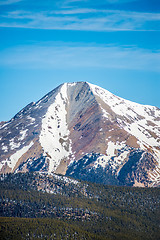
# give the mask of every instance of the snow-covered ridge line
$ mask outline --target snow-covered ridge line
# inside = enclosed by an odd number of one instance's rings
[[[143,143],[147,144],[149,146],[157,146],[159,145],[156,139],[152,137],[152,132],[155,132],[154,126],[156,126],[156,128],[160,127],[160,121],[156,120],[160,118],[160,110],[153,106],[148,105],[144,105],[132,102],[116,96],[104,89],[95,85],[88,83],[91,88],[94,94],[102,99],[111,109],[117,116],[117,117],[120,116],[124,118],[118,118],[118,121],[121,127],[122,127],[128,132],[133,135],[138,139],[139,139],[141,143],[141,147],[143,148]],[[157,135],[160,139],[160,132],[157,131]],[[148,125],[149,122],[154,123]],[[128,119],[127,121],[124,119]]]
[[[156,121],[155,119],[160,117],[160,109],[158,112],[157,109],[155,106],[148,105],[144,105],[127,100],[124,99],[115,95],[104,89],[95,85],[88,83],[92,90],[94,94],[101,98],[105,103],[111,107],[112,111],[116,113],[116,114],[130,119],[131,120],[138,120],[138,116],[142,116],[148,119],[146,120],[152,121]],[[160,124],[157,120],[157,124],[159,125]]]
[[[113,100],[113,98],[117,98],[115,99],[118,100],[119,103],[124,102],[129,104],[129,105],[131,104],[132,106],[143,107],[141,106],[148,108],[152,108],[156,110],[157,108],[157,107],[150,105],[145,105],[141,104],[128,100],[125,99],[121,97],[117,96],[105,89],[96,85],[92,84],[87,82],[87,83],[90,87],[92,89],[93,93],[99,96],[104,99],[105,96],[103,95],[109,95],[107,96],[109,100],[110,99]],[[103,94],[101,95],[98,94]],[[108,105],[108,102],[107,103]]]

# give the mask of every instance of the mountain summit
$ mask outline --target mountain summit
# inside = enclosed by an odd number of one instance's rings
[[[14,172],[31,172],[33,171],[62,174],[85,180],[100,182],[107,184],[138,186],[160,186],[160,109],[153,106],[141,105],[121,98],[116,96],[104,89],[86,82],[77,82],[75,83],[64,83],[49,93],[36,103],[31,103],[14,116],[9,122],[4,122],[0,123],[0,169],[1,173]]]

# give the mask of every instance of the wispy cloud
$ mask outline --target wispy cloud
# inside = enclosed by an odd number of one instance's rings
[[[94,9],[80,8],[74,9],[67,9],[51,11],[47,11],[35,12],[35,13],[27,11],[14,11],[6,13],[1,15],[1,20],[0,27],[22,27],[26,28],[49,29],[59,29],[76,30],[99,31],[141,31],[139,30],[145,31],[160,30],[160,25],[158,24],[160,21],[160,14],[156,13],[145,13],[133,12],[114,10],[100,10]]]
[[[98,3],[102,2],[105,3],[115,4],[120,3],[120,4],[123,3],[130,2],[134,2],[134,0],[99,0]],[[67,0],[64,2],[68,3],[77,2],[81,2],[79,1],[84,2],[89,2],[89,0]]]
[[[0,0],[0,5],[8,5],[13,4],[24,0]]]
[[[124,3],[130,2],[134,2],[136,0],[105,0],[105,2],[108,2],[112,4],[119,3],[119,4]]]
[[[160,68],[159,64],[160,60],[160,52],[153,52],[150,50],[142,49],[134,47],[126,47],[122,46],[120,47],[109,45],[105,46],[97,45],[90,46],[88,45],[84,46],[80,46],[76,45],[75,46],[59,44],[53,42],[46,45],[25,46],[6,50],[0,54],[0,65],[4,67],[5,66],[12,68],[25,69],[61,69],[88,68],[97,68],[102,69],[106,68],[119,69],[125,69],[144,70],[151,71],[160,72]]]

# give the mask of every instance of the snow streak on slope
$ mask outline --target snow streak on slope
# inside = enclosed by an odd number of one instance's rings
[[[10,158],[5,161],[7,162],[9,167],[13,170],[17,162],[22,156],[24,154],[31,148],[34,143],[33,144],[33,140],[28,146],[24,146],[23,148],[19,150],[9,157]],[[4,164],[3,161],[0,163],[0,169],[2,168]]]
[[[42,121],[42,128],[40,136],[40,142],[42,147],[49,158],[50,162],[49,167],[49,172],[55,171],[60,163],[62,159],[63,159],[67,157],[71,154],[71,144],[69,138],[68,140],[69,132],[67,122],[66,123],[67,117],[67,110],[66,112],[67,104],[67,84],[63,84],[55,99],[55,102],[49,106],[48,110]]]

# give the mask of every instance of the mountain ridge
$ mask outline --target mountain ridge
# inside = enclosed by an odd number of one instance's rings
[[[83,180],[87,180],[88,174],[92,175],[92,180],[98,176],[102,176],[98,181],[108,184],[114,183],[115,184],[145,186],[159,186],[160,182],[160,111],[157,107],[135,103],[116,96],[108,91],[95,85],[85,82],[63,83],[35,103],[33,101],[20,111],[9,121],[1,124],[0,134],[0,152],[1,160],[0,165],[1,173],[12,172],[19,172],[36,171],[52,173],[53,172],[65,175],[70,173],[73,177],[81,177],[83,172]],[[79,161],[89,163],[85,167],[85,163],[79,170]],[[89,161],[90,154],[93,161]],[[71,171],[74,167],[75,171]],[[106,179],[109,175],[109,180]]]

